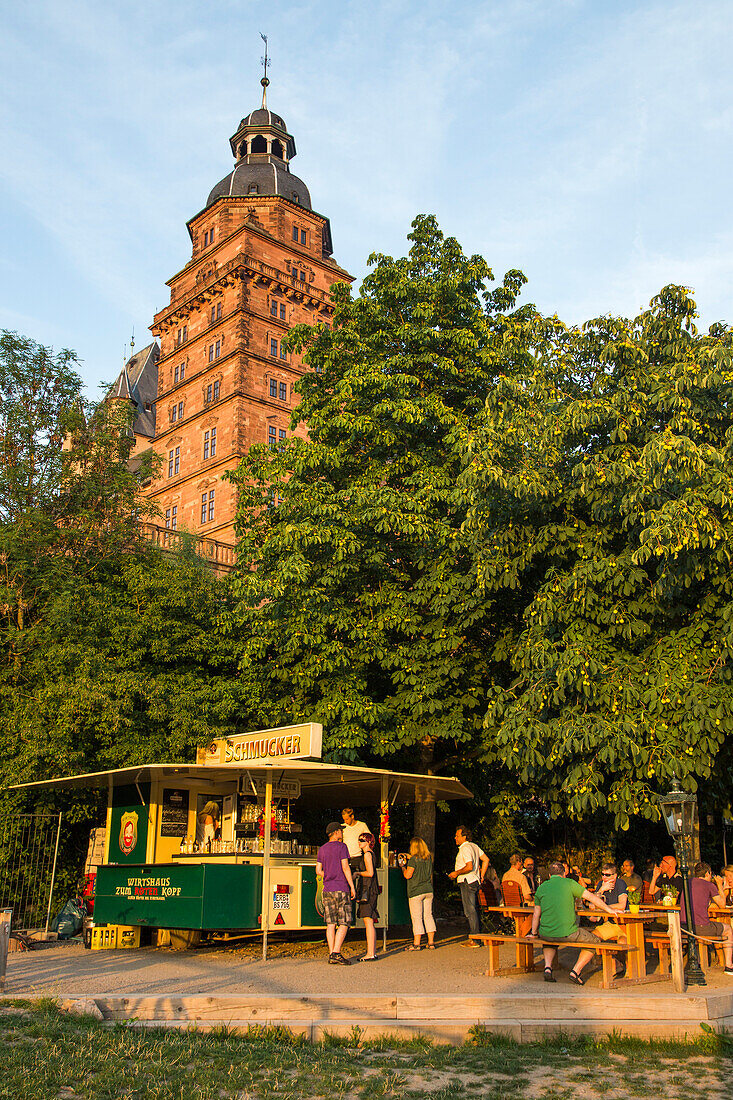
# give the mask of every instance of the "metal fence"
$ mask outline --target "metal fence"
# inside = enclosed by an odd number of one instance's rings
[[[50,917],[62,821],[62,813],[56,814],[17,814],[0,819],[0,908],[11,908],[13,912],[13,928],[48,930]]]

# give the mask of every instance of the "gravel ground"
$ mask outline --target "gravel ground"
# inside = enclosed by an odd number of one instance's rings
[[[235,994],[288,995],[344,993],[450,995],[520,992],[567,996],[582,992],[568,982],[567,973],[576,957],[576,951],[561,951],[562,970],[558,975],[558,984],[550,989],[543,982],[541,969],[531,975],[487,979],[484,974],[487,963],[487,949],[471,950],[461,945],[465,937],[455,929],[439,932],[440,942],[436,951],[409,952],[404,949],[412,940],[389,938],[387,954],[375,962],[346,967],[327,965],[326,947],[321,940],[272,941],[269,961],[261,961],[261,940],[208,946],[185,952],[153,948],[119,951],[88,951],[78,942],[44,945],[39,951],[9,954],[5,993],[7,997],[30,993],[56,995],[231,995]],[[708,990],[733,992],[733,979],[725,977],[717,967],[708,974]],[[344,954],[356,961],[365,951],[364,939],[356,934],[346,943]],[[672,992],[671,982],[646,984],[643,992],[657,995]],[[600,971],[590,975],[585,988],[592,992],[600,989]],[[507,947],[505,965],[512,965],[514,951]]]

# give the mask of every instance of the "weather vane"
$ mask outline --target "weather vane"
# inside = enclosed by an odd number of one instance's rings
[[[261,81],[263,89],[262,107],[263,109],[267,107],[266,98],[266,91],[269,84],[269,80],[267,75],[267,71],[269,62],[268,51],[268,40],[266,35],[259,33],[265,45],[265,51],[264,55],[261,59],[264,70],[264,75]]]

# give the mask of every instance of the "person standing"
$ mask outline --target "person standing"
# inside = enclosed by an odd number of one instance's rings
[[[463,908],[469,927],[469,933],[474,934],[480,932],[480,912],[478,902],[479,887],[489,867],[489,860],[485,853],[472,841],[471,831],[466,826],[458,826],[455,833],[455,841],[458,848],[454,871],[448,873],[448,877],[458,882],[460,888]],[[482,946],[469,938],[463,946],[474,948]]]
[[[590,945],[597,944],[601,940],[587,929],[579,927],[575,906],[576,899],[581,898],[589,904],[613,917],[613,910],[602,900],[574,880],[565,877],[565,870],[562,861],[552,861],[549,866],[550,878],[538,886],[535,896],[535,904],[529,936],[560,942],[564,940],[585,942]],[[571,982],[581,986],[585,984],[581,972],[593,956],[595,947],[591,946],[587,949],[581,949],[575,965],[569,976]],[[543,945],[544,965],[544,981],[556,982],[551,969],[558,947],[551,945]]]
[[[349,965],[349,961],[342,955],[341,951],[352,916],[352,901],[355,897],[355,889],[349,859],[349,851],[342,838],[342,824],[332,821],[326,828],[327,842],[319,848],[317,855],[316,875],[323,878],[323,901],[327,943],[329,950],[329,963]]]
[[[367,952],[360,961],[376,961],[376,924],[379,919],[378,909],[379,889],[376,871],[375,838],[371,832],[365,831],[359,837],[360,856],[356,861],[350,860],[354,875],[358,880],[358,916],[364,921],[366,937]]]
[[[355,818],[354,811],[352,807],[344,807],[342,811],[343,827],[342,825],[343,841],[347,846],[349,851],[349,856],[352,861],[358,861],[361,856],[361,850],[359,842],[359,838],[361,834],[370,832],[368,825],[364,822]]]
[[[407,882],[407,894],[413,932],[413,945],[406,949],[412,951],[420,950],[423,931],[427,934],[427,948],[434,949],[434,939],[436,927],[432,912],[433,900],[433,862],[431,854],[424,840],[415,836],[410,843],[408,860],[401,857],[400,867]]]

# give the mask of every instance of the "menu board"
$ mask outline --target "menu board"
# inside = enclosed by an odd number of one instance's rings
[[[187,836],[188,820],[189,792],[185,789],[164,789],[162,796],[162,808],[160,833],[161,837],[183,838]]]

